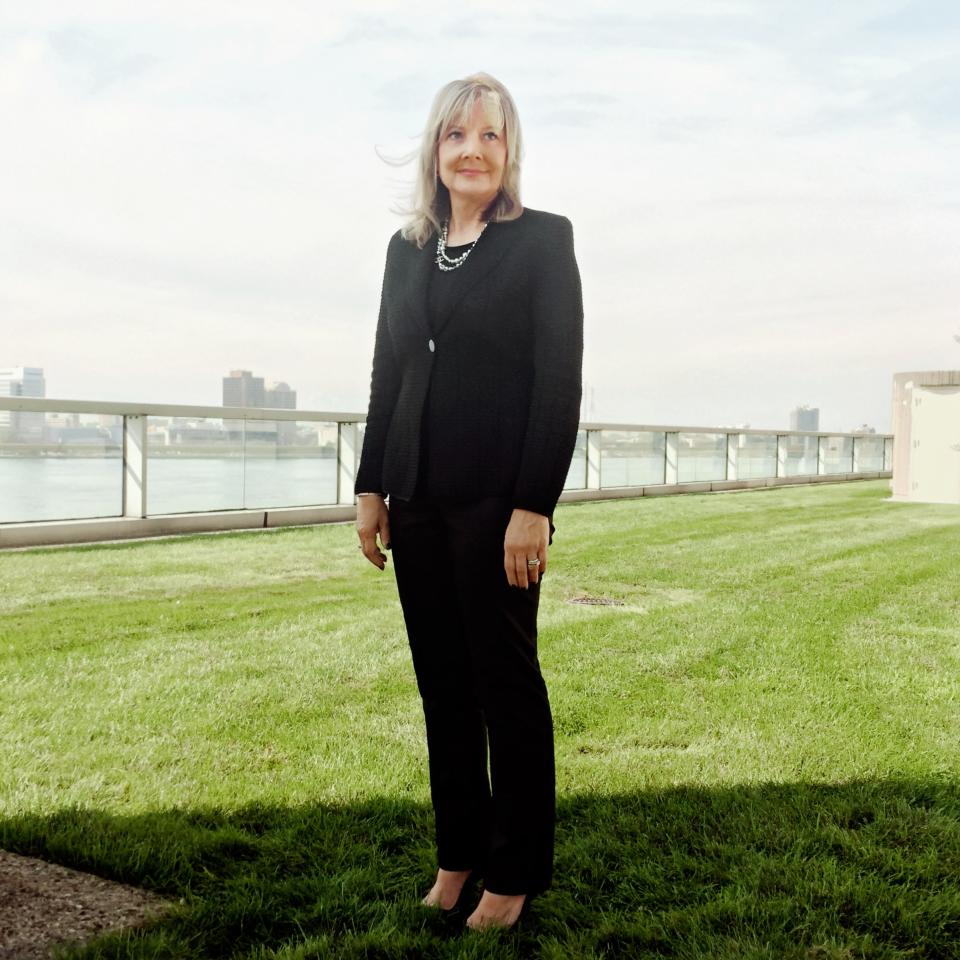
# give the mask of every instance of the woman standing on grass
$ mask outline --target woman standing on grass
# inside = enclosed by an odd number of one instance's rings
[[[517,110],[505,86],[482,72],[445,85],[435,96],[422,144],[411,220],[389,240],[373,360],[369,409],[356,486],[358,531],[364,555],[382,571],[390,548],[425,719],[439,870],[423,903],[446,910],[464,907],[468,877],[483,877],[483,895],[466,922],[472,928],[514,925],[532,898],[550,885],[553,861],[555,784],[551,710],[536,651],[538,600],[553,532],[552,516],[568,471],[579,425],[583,307],[570,220],[522,206],[519,193],[521,138]]]

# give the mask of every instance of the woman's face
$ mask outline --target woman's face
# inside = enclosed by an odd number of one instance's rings
[[[461,124],[450,125],[442,134],[438,146],[438,172],[442,182],[453,196],[481,203],[491,201],[501,187],[506,159],[506,145],[504,132],[491,126],[482,102],[476,102],[468,119]]]

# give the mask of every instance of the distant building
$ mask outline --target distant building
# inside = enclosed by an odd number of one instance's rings
[[[286,382],[273,382],[265,393],[265,406],[270,408],[287,409],[296,409],[297,394]]]
[[[790,424],[789,429],[792,431],[819,431],[819,408],[813,408],[804,405],[796,408],[790,412]]]
[[[0,437],[16,442],[41,442],[44,438],[44,422],[45,414],[41,412],[1,410],[0,415]],[[43,368],[23,367],[0,368],[0,396],[45,398],[45,381]]]
[[[286,382],[273,382],[266,391],[266,401],[265,405],[269,408],[286,409],[296,409],[297,394]],[[276,422],[277,434],[277,442],[282,445],[292,445],[296,443],[297,435],[297,422],[284,420]]]
[[[223,377],[223,396],[222,405],[233,407],[262,407],[267,406],[263,378],[253,376],[251,371],[243,370],[233,370],[228,377]]]
[[[233,370],[228,377],[223,378],[223,407],[251,407],[279,409],[296,409],[297,393],[286,382],[272,382],[268,388],[264,388],[264,379],[253,375],[249,370]],[[297,426],[295,421],[265,421],[248,421],[241,434],[249,441],[256,441],[277,445],[288,445],[296,442]],[[238,424],[230,422],[224,424],[224,432],[231,441],[239,440],[241,429]],[[175,435],[171,432],[171,443]]]
[[[876,428],[873,427],[866,424],[862,424],[862,425],[854,427],[850,432],[855,433],[872,434],[876,434]]]

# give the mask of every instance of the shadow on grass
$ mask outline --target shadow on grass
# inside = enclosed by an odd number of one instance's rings
[[[469,935],[417,903],[433,876],[432,813],[424,806],[384,799],[342,806],[250,807],[231,811],[183,809],[119,816],[84,808],[0,820],[0,846],[148,888],[184,902],[173,913],[148,929],[104,938],[71,955],[87,957],[428,958],[463,957],[810,957],[960,957],[960,787],[950,783],[891,780],[828,785],[790,784],[697,788],[563,798],[558,807],[555,886],[538,900],[525,928],[511,934]]]

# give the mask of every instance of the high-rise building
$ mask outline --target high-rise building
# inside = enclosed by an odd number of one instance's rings
[[[804,405],[796,408],[790,412],[790,425],[789,429],[793,431],[819,431],[819,408],[814,408]]]
[[[285,409],[296,409],[297,393],[286,382],[273,382],[265,390],[263,378],[253,376],[250,370],[233,370],[228,377],[223,377],[223,407],[251,407]],[[277,421],[265,421],[247,422],[242,431],[247,440],[257,440],[284,445],[296,443],[297,423],[289,420]],[[225,431],[231,439],[236,439],[242,434],[237,423],[225,421]]]
[[[223,378],[223,406],[244,407],[266,407],[265,399],[264,380],[260,377],[254,377],[251,371],[243,370],[232,370],[229,376]]]
[[[23,367],[0,368],[0,396],[45,398],[45,381],[43,368]],[[43,440],[45,414],[41,412],[0,410],[0,436],[16,442],[39,442]]]
[[[266,392],[266,401],[265,406],[269,408],[288,409],[296,409],[296,392],[286,382],[272,382]],[[277,442],[282,445],[291,445],[296,442],[297,432],[297,425],[295,421],[283,420],[276,423]]]
[[[286,382],[272,382],[265,392],[265,406],[270,408],[285,409],[296,409],[296,403],[297,393]]]

